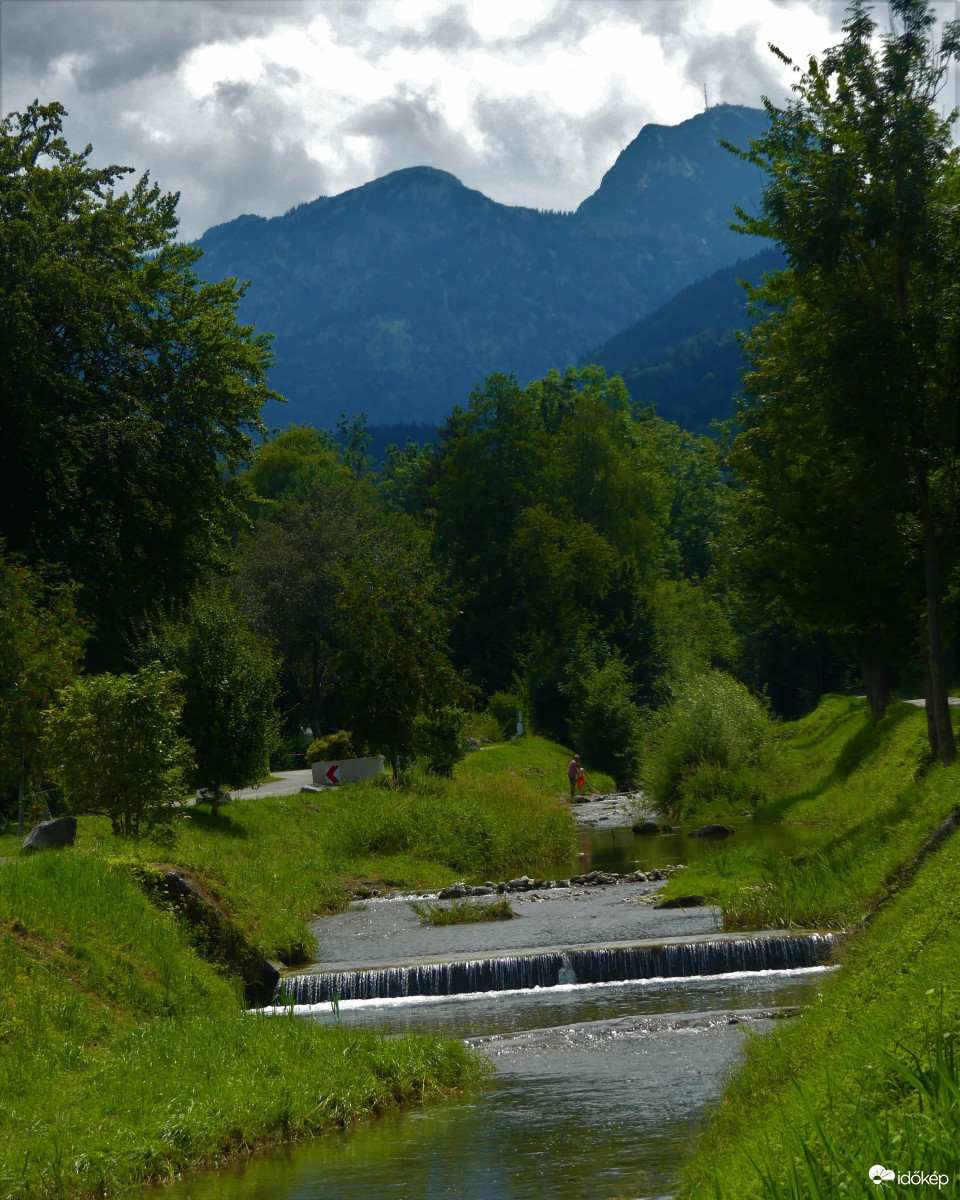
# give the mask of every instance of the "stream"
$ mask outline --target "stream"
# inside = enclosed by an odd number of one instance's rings
[[[410,1197],[491,1200],[611,1200],[615,1197],[667,1198],[673,1193],[684,1158],[750,1035],[764,1034],[810,1000],[828,969],[829,939],[770,935],[720,935],[714,909],[658,910],[651,906],[658,884],[625,883],[602,887],[510,894],[515,921],[423,929],[402,897],[366,902],[316,924],[322,961],[288,981],[303,1018],[403,1032],[432,1032],[469,1041],[494,1062],[495,1072],[486,1088],[467,1096],[365,1122],[352,1131],[257,1155],[248,1161],[149,1192],[170,1200],[395,1200]],[[629,871],[659,867],[715,851],[710,845],[675,834],[636,838],[628,828],[584,830],[580,869]],[[754,841],[790,851],[803,845],[802,833],[746,823],[737,832],[738,843]],[[339,994],[338,1015],[327,997]]]

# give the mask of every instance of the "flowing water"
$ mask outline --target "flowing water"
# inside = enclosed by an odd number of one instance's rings
[[[423,929],[402,900],[366,904],[316,925],[322,962],[285,982],[302,1018],[385,1030],[430,1032],[471,1041],[497,1068],[486,1087],[468,1096],[365,1122],[355,1130],[255,1156],[250,1161],[161,1189],[164,1200],[436,1200],[605,1200],[672,1196],[684,1158],[749,1036],[767,1032],[810,1000],[828,970],[829,937],[767,935],[737,938],[718,933],[715,910],[654,911],[648,884],[510,896],[519,919],[501,924]],[[711,851],[694,839],[634,838],[628,830],[596,830],[585,836],[593,866],[626,871],[645,853],[644,868]]]

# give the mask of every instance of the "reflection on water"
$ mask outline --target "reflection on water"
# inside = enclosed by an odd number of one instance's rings
[[[689,1145],[751,1029],[770,1028],[769,1019],[731,1024],[725,1011],[805,1003],[823,972],[813,971],[565,989],[403,1004],[357,1004],[341,1012],[342,1021],[396,1030],[430,1030],[451,1036],[486,1037],[483,1048],[496,1064],[497,1072],[487,1089],[464,1098],[367,1122],[347,1135],[330,1135],[298,1147],[259,1155],[250,1162],[162,1189],[166,1200],[386,1200],[453,1197],[475,1200],[574,1200],[669,1195]]]
[[[818,830],[809,827],[757,823],[750,820],[740,819],[728,822],[737,830],[733,837],[719,840],[694,838],[687,836],[695,826],[684,826],[674,833],[645,836],[634,835],[630,828],[582,830],[579,870],[595,869],[622,872],[650,870],[672,864],[693,862],[722,850],[743,846],[755,846],[781,854],[799,854],[818,837]]]

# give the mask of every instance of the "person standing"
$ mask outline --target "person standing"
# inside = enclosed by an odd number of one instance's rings
[[[581,766],[579,756],[575,755],[568,765],[568,777],[570,785],[570,794],[571,800],[575,798],[579,781],[583,776],[583,770]]]

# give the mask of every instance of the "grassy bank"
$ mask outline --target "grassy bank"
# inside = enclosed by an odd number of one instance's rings
[[[471,754],[458,768],[452,781],[411,772],[405,784],[395,789],[386,776],[375,783],[355,783],[318,794],[257,798],[230,803],[215,820],[205,806],[187,810],[168,844],[114,840],[105,819],[80,818],[77,850],[116,861],[165,862],[187,869],[200,877],[245,935],[265,955],[292,965],[310,958],[314,948],[306,926],[309,918],[344,905],[348,891],[359,883],[400,887],[439,887],[461,877],[475,883],[524,871],[542,871],[557,863],[569,866],[578,848],[573,820],[564,798],[569,750],[542,739],[530,737]],[[612,781],[599,774],[590,783],[609,790]]]
[[[401,1103],[460,1090],[477,1080],[478,1066],[462,1046],[421,1037],[390,1040],[371,1034],[317,1028],[302,1021],[246,1017],[235,985],[198,958],[171,916],[151,905],[126,871],[95,853],[49,852],[0,867],[0,1196],[35,1197],[103,1194],[140,1180],[155,1179],[268,1142],[305,1136]]]
[[[482,1068],[464,1046],[430,1037],[385,1039],[371,1033],[316,1027],[298,1020],[247,1017],[238,985],[199,957],[172,913],[149,904],[130,867],[146,863],[171,864],[194,872],[250,941],[264,953],[295,963],[312,951],[305,920],[342,904],[354,884],[432,885],[544,867],[576,851],[573,821],[563,799],[568,751],[544,741],[530,738],[471,755],[450,782],[414,774],[399,790],[384,781],[324,793],[234,802],[215,821],[205,808],[186,810],[166,842],[116,840],[103,819],[80,817],[77,847],[17,859],[18,843],[10,832],[1,838],[0,910],[0,1197],[96,1195],[245,1152],[250,1147],[309,1135],[389,1107],[458,1091],[476,1083]]]
[[[667,894],[696,893],[713,897],[723,908],[726,929],[789,925],[848,926],[864,915],[958,800],[957,773],[929,763],[923,711],[904,704],[894,704],[883,721],[874,725],[864,700],[835,696],[826,698],[808,718],[780,727],[775,752],[766,766],[755,770],[750,779],[754,820],[802,824],[811,830],[811,844],[794,859],[755,847],[737,846],[734,840],[692,866],[668,886]],[[693,818],[721,820],[737,815],[715,802],[703,804]]]
[[[882,907],[873,924],[848,945],[843,970],[824,985],[820,1001],[811,1004],[798,1019],[748,1043],[746,1065],[727,1090],[688,1169],[681,1195],[688,1200],[820,1200],[874,1196],[880,1190],[867,1175],[875,1163],[899,1174],[916,1171],[942,1173],[950,1178],[942,1192],[936,1186],[913,1184],[908,1194],[919,1196],[951,1194],[960,1173],[960,956],[957,952],[960,917],[960,837],[955,836],[921,866],[914,880]],[[891,1193],[902,1189],[891,1181]]]

